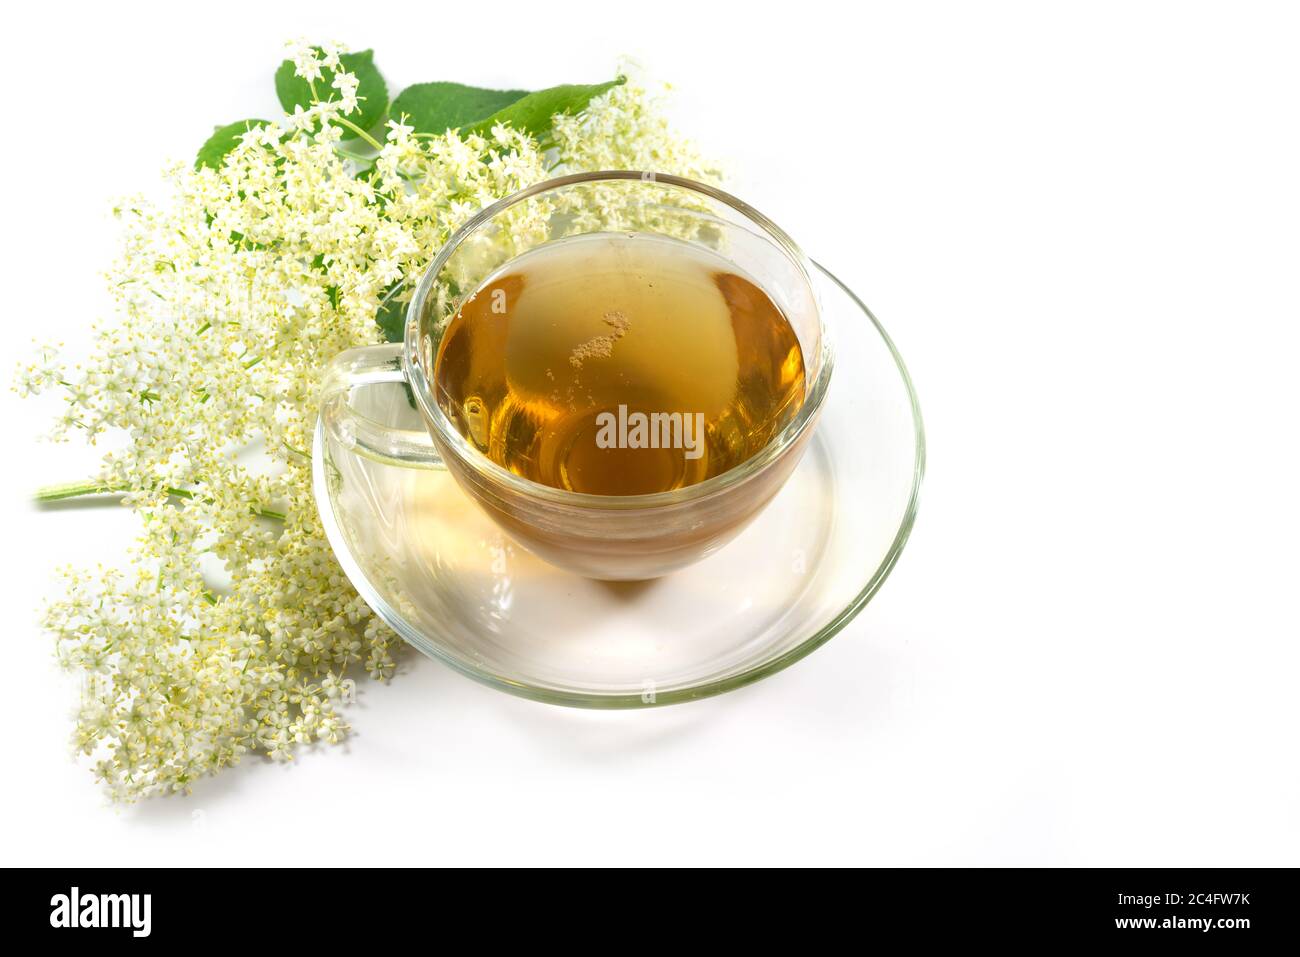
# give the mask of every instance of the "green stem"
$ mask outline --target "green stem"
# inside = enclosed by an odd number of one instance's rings
[[[76,482],[45,486],[36,491],[33,498],[38,502],[52,502],[90,494],[107,494],[116,490],[102,483],[90,481],[88,482]]]
[[[129,490],[93,480],[88,481],[65,483],[42,487],[35,492],[34,499],[40,503],[54,502],[89,495],[112,494],[123,494]],[[250,505],[250,510],[259,517],[285,522],[287,514],[277,510]],[[165,489],[169,496],[186,500],[195,500],[195,495],[190,490],[169,487]]]
[[[382,151],[383,145],[379,142],[366,131],[345,117],[341,116],[335,116],[332,120],[349,129],[366,142],[373,148],[378,151]]]
[[[360,162],[372,162],[378,157],[371,155],[364,155],[350,151],[339,146],[334,146],[335,153],[344,158]]]

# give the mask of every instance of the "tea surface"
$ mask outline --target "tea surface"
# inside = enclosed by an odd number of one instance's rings
[[[697,483],[735,467],[764,447],[793,417],[805,396],[805,369],[800,344],[788,320],[756,282],[717,254],[677,240],[652,235],[600,233],[552,242],[516,258],[466,299],[443,333],[435,365],[434,390],[441,407],[462,434],[496,463],[525,478],[561,489],[599,495],[629,495],[666,491]]]

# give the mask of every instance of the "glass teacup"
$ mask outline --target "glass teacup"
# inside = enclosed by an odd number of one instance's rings
[[[336,440],[357,454],[398,466],[448,469],[462,490],[520,545],[554,565],[586,577],[609,580],[637,580],[662,576],[711,554],[735,536],[767,505],[797,465],[815,426],[830,380],[833,362],[807,260],[790,238],[772,222],[740,200],[712,187],[669,175],[626,171],[606,171],[562,177],[535,185],[480,211],[453,235],[428,268],[410,302],[403,343],[353,349],[333,359],[322,391],[322,422]],[[731,469],[692,484],[648,494],[613,495],[587,494],[534,481],[492,460],[452,421],[444,396],[435,395],[436,364],[444,333],[468,296],[520,257],[548,244],[595,234],[653,235],[692,245],[722,258],[756,281],[793,328],[804,362],[804,396],[799,406],[761,449]],[[426,431],[396,429],[366,417],[348,402],[354,388],[393,382],[407,382]]]

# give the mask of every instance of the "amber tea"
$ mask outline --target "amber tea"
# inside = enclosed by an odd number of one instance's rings
[[[661,492],[688,486],[728,471],[759,451],[792,420],[805,396],[805,366],[800,344],[789,321],[757,282],[716,253],[675,239],[651,234],[597,233],[552,242],[521,255],[480,285],[451,319],[440,341],[434,372],[434,394],[449,419],[485,456],[519,476],[564,490],[608,496]]]

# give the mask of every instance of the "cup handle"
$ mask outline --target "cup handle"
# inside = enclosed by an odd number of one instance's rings
[[[402,366],[403,347],[399,342],[351,349],[339,354],[328,365],[322,387],[320,413],[323,424],[332,438],[351,452],[382,463],[409,468],[440,469],[445,467],[427,431],[394,428],[360,414],[349,401],[353,390],[363,386],[404,383],[406,379]]]

